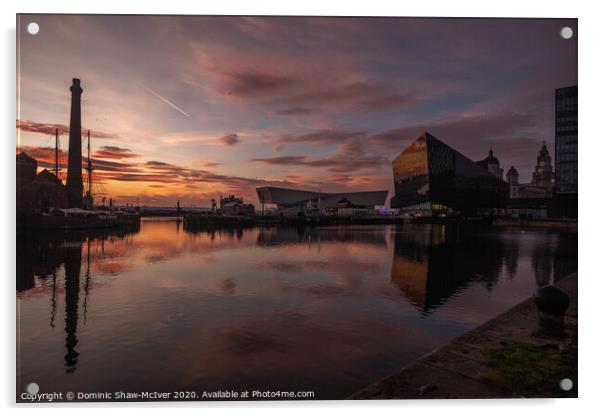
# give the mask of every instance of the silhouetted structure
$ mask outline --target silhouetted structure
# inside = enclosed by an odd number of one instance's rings
[[[32,208],[44,213],[48,213],[53,208],[67,208],[68,202],[66,189],[59,179],[49,171],[45,169],[37,175],[34,180],[22,188],[19,195],[20,207]]]
[[[46,169],[42,170],[39,174],[36,174],[37,170],[38,162],[23,152],[16,155],[17,182],[16,195],[17,208],[18,212],[27,211],[34,211],[47,213],[53,208],[68,208],[67,192],[65,187],[57,176]]]
[[[500,166],[500,163],[497,157],[494,156],[492,148],[490,149],[487,157],[480,161],[474,162],[477,164],[487,170],[494,175],[503,180],[503,170]]]
[[[552,199],[554,183],[554,174],[550,156],[544,141],[537,157],[537,162],[532,175],[532,179],[530,183],[519,183],[519,172],[512,165],[508,171],[506,179],[510,187],[510,196],[506,211],[506,216],[517,218],[525,218],[544,219],[549,217],[552,205]]]
[[[313,205],[321,209],[334,208],[338,207],[339,201],[344,198],[351,202],[354,206],[358,207],[373,208],[377,206],[384,206],[388,191],[374,191],[358,192],[336,193],[329,193],[273,187],[261,187],[256,189],[259,200],[263,207],[264,204],[275,204],[281,210],[286,208],[305,207]]]
[[[531,183],[533,185],[545,189],[547,196],[551,197],[554,187],[554,174],[551,159],[545,142],[544,140],[537,158],[537,163],[534,170]]]
[[[556,215],[564,217],[577,218],[578,164],[578,89],[576,85],[556,90],[555,147],[555,163],[556,167],[555,188]]]
[[[494,208],[505,208],[509,193],[509,185],[498,177],[430,134],[425,132],[392,161],[393,169],[395,195],[391,200],[391,207],[413,212],[419,212],[429,215],[454,212],[469,215],[491,213]]]
[[[510,187],[510,192],[509,196],[511,200],[515,199],[550,198],[551,196],[551,192],[549,188],[542,187],[529,183],[519,183],[519,175],[517,170],[512,165],[506,174],[506,180]],[[512,201],[508,201],[510,205]]]
[[[238,197],[231,195],[224,198],[220,197],[220,208],[221,212],[227,215],[253,215],[255,212],[255,208],[253,204],[245,204],[242,197]]]
[[[33,181],[36,175],[37,171],[38,164],[36,160],[28,155],[24,151],[16,155],[16,180],[17,192],[19,192],[19,189]]]
[[[74,77],[72,86],[70,87],[71,93],[71,106],[68,155],[67,189],[70,208],[82,208],[83,183],[82,172],[82,155],[81,132],[81,95],[83,91],[80,85],[80,80]]]
[[[511,166],[506,175],[506,180],[511,187],[519,185],[519,176],[518,172],[515,168],[514,166]],[[512,191],[509,196],[512,197]]]
[[[91,150],[90,133],[90,129],[87,132],[87,156],[86,160],[87,164],[86,168],[87,174],[87,188],[85,192],[85,196],[83,198],[83,206],[87,209],[91,210],[94,209],[94,198],[92,192],[93,175],[92,172],[93,170],[92,165]]]

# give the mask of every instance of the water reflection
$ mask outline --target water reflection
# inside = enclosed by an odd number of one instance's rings
[[[138,229],[109,231],[79,231],[48,233],[43,233],[32,235],[26,235],[17,240],[17,293],[25,292],[36,288],[36,278],[40,279],[43,286],[51,285],[50,326],[54,328],[56,315],[58,289],[57,284],[57,272],[62,268],[64,272],[65,334],[65,346],[64,365],[66,373],[72,373],[76,370],[79,354],[76,349],[78,343],[77,332],[80,310],[80,279],[82,264],[86,266],[84,291],[85,295],[83,309],[86,318],[91,276],[90,269],[91,258],[90,253],[92,241],[100,243],[100,247],[104,248],[104,241],[110,238],[123,238],[138,231]],[[86,258],[82,254],[82,248],[86,246]],[[47,281],[51,276],[51,282]]]
[[[504,261],[508,259],[516,259],[518,250],[515,240],[504,241],[465,227],[460,232],[457,226],[437,225],[418,226],[410,225],[395,235],[395,247],[391,277],[391,281],[398,286],[408,300],[426,314],[430,313],[435,308],[443,304],[450,298],[467,287],[470,282],[477,281],[484,285],[489,292],[499,279]]]
[[[168,390],[176,388],[261,388],[316,391],[319,398],[341,398],[528,297],[537,286],[546,284],[576,270],[576,235],[547,231],[440,225],[362,226],[311,228],[261,228],[190,233],[182,229],[176,221],[144,220],[140,230],[114,233],[72,233],[17,240],[17,294],[20,306],[20,377],[67,390],[101,391],[121,386],[127,390]]]
[[[480,284],[491,293],[504,271],[510,280],[516,276],[521,247],[523,251],[522,256],[530,254],[533,273],[536,284],[540,287],[551,283],[553,272],[555,281],[565,276],[577,268],[575,252],[576,248],[576,235],[564,234],[561,239],[557,233],[548,233],[547,238],[534,246],[529,253],[521,240],[524,231],[516,230],[505,230],[505,235],[498,229],[487,229],[482,226],[432,225],[406,225],[395,234],[395,245],[391,276],[391,282],[397,285],[406,298],[426,315],[461,292],[473,282]]]
[[[370,228],[354,227],[333,227],[321,228],[300,226],[302,227],[278,227],[260,228],[257,237],[257,246],[276,246],[284,244],[295,244],[300,243],[315,244],[333,242],[343,243],[347,242],[352,243],[358,243],[376,245],[386,245],[386,233],[382,232],[374,232],[375,230]]]

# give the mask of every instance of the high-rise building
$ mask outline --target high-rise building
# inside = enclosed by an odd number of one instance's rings
[[[83,91],[80,85],[80,80],[74,78],[70,88],[71,94],[71,106],[68,155],[68,164],[67,179],[66,183],[70,208],[82,208],[83,181],[82,172],[81,124],[81,95]]]
[[[555,192],[557,196],[559,215],[565,217],[577,217],[577,212],[578,168],[577,164],[578,146],[578,86],[572,86],[568,87],[556,89],[555,145],[555,163],[556,167],[555,182]]]
[[[490,212],[495,208],[505,208],[509,193],[509,186],[504,180],[495,175],[430,134],[425,132],[392,161],[393,169],[395,195],[391,200],[391,207],[409,211],[422,212],[426,215],[436,215],[440,213],[456,212],[469,215]]]

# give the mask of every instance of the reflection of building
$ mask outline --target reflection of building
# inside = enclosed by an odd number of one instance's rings
[[[385,238],[384,232],[367,232],[361,228],[347,227],[274,227],[262,227],[257,235],[257,246],[279,246],[289,244],[302,243],[313,244],[332,243],[351,242],[365,245],[386,246],[387,242]]]
[[[70,373],[75,371],[77,365],[79,353],[75,350],[78,343],[77,334],[79,311],[80,274],[82,262],[82,243],[70,245],[64,249],[65,291],[65,333],[66,331],[65,346],[67,351],[64,357],[65,362],[66,372]]]
[[[221,212],[227,215],[253,215],[255,211],[255,208],[253,204],[245,204],[242,197],[240,198],[230,195],[230,196],[223,198],[220,195],[220,208]]]
[[[391,207],[409,211],[421,212],[429,215],[452,211],[470,215],[485,211],[489,212],[494,208],[505,208],[510,188],[503,180],[431,135],[425,132],[398,156],[393,161],[393,168],[395,195],[391,201]]]
[[[493,235],[488,236],[477,230],[473,233],[469,227],[461,230],[458,226],[437,224],[428,226],[422,225],[406,225],[395,234],[395,244],[391,275],[391,280],[403,293],[408,300],[426,314],[430,313],[433,309],[444,304],[452,297],[473,282],[481,282],[489,291],[496,284],[504,264],[507,269],[516,269],[515,261],[517,249],[515,240],[502,241]]]
[[[272,187],[262,187],[257,189],[258,198],[261,204],[275,204],[279,210],[284,210],[288,208],[315,208],[320,210],[344,208],[369,209],[384,205],[388,191],[375,191],[361,192],[339,193],[327,193]]]
[[[489,149],[488,157],[480,161],[474,162],[484,168],[494,175],[503,180],[503,170],[500,166],[499,160],[493,155],[493,149]]]
[[[140,229],[114,229],[112,230],[71,230],[67,232],[37,233],[25,236],[18,235],[16,241],[16,286],[18,294],[23,294],[31,290],[35,293],[39,289],[51,289],[50,316],[50,326],[55,328],[55,320],[58,306],[64,304],[65,310],[64,342],[65,350],[64,361],[65,371],[70,374],[76,370],[79,354],[77,350],[78,342],[78,323],[82,317],[85,323],[88,299],[91,288],[91,263],[92,259],[90,245],[95,243],[102,247],[105,241],[109,240],[113,241],[124,238]],[[81,250],[86,242],[87,255],[85,259]],[[60,284],[61,268],[64,272],[64,285]],[[61,293],[65,296],[63,302],[59,298]],[[85,273],[81,270],[85,264]],[[82,288],[84,293],[79,293]]]
[[[577,218],[577,191],[578,187],[577,183],[578,173],[577,159],[578,147],[578,90],[576,85],[571,87],[561,88],[556,90],[556,114],[555,125],[556,129],[555,138],[555,159],[556,171],[555,190],[558,207],[558,216]]]

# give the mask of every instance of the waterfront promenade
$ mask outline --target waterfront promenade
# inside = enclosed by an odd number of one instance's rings
[[[573,273],[560,281],[555,285],[569,295],[570,303],[565,319],[565,336],[561,338],[538,337],[534,333],[538,326],[538,313],[533,297],[523,302],[479,327],[422,357],[393,374],[353,394],[350,399],[402,399],[473,398],[510,398],[577,397],[577,273]],[[574,384],[571,390],[563,391],[560,387],[560,380],[570,378]]]

